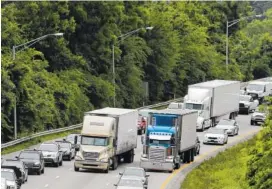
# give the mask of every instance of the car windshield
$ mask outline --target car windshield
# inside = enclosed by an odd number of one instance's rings
[[[61,148],[63,148],[67,149],[68,148],[69,150],[70,146],[70,143],[59,143]]]
[[[125,176],[133,176],[144,177],[145,175],[144,176],[144,171],[141,169],[130,168],[126,168],[123,174]]]
[[[15,180],[13,172],[5,171],[1,171],[1,178],[5,178],[7,180],[11,181],[15,181]]]
[[[247,87],[248,90],[262,91],[264,90],[264,85],[253,84],[249,84]]]
[[[211,129],[207,131],[209,132],[207,133],[216,134],[224,134],[224,130],[222,129]]]
[[[3,161],[5,162],[1,165],[13,166],[20,167],[18,168],[23,168],[22,162],[18,161]]]
[[[220,120],[218,124],[217,123],[218,126],[223,125],[233,125],[233,121],[229,120]]]
[[[251,96],[240,95],[240,101],[250,101]]]
[[[43,151],[47,151],[54,152],[58,151],[57,145],[53,144],[41,144],[39,148],[39,150]]]
[[[202,104],[196,104],[190,103],[186,103],[185,107],[186,105],[186,109],[200,110],[204,109],[202,108]]]
[[[143,185],[142,181],[140,180],[126,179],[121,179],[118,184],[118,186],[122,186],[137,187],[142,187]]]
[[[20,159],[33,159],[38,160],[40,157],[41,156],[37,153],[32,153],[22,152],[19,156]]]
[[[104,137],[96,137],[86,136],[82,136],[81,139],[81,144],[84,145],[102,146],[107,146],[108,144],[108,138]]]

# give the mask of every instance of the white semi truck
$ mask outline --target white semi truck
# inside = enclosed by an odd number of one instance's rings
[[[184,98],[184,109],[188,109],[197,110],[199,115],[197,121],[197,129],[202,131],[206,128],[213,126],[215,126],[218,121],[223,118],[235,119],[239,112],[239,105],[240,85],[240,81],[216,80],[209,81],[195,84],[188,86],[188,94]]]
[[[138,111],[131,109],[126,109],[112,108],[108,107],[106,108],[100,109],[88,112],[85,113],[81,135],[80,148],[75,157],[74,170],[79,172],[79,168],[88,169],[98,169],[102,170],[107,173],[108,173],[110,167],[114,170],[118,168],[118,164],[123,157],[125,163],[132,163],[134,160],[134,150],[137,146],[137,131]]]
[[[267,96],[270,96],[272,92],[272,82],[268,80],[270,79],[268,78],[266,78],[262,80],[258,80],[250,82],[249,83],[246,88],[247,94],[252,96],[254,100],[257,99],[258,99],[260,104],[265,100],[263,99]]]
[[[140,163],[140,167],[141,167],[147,170],[162,170],[171,172],[175,169],[178,169],[180,166],[180,160],[182,159],[184,163],[194,162],[196,139],[196,123],[198,115],[197,111],[190,110],[172,109],[165,109],[163,110],[154,110],[149,113],[149,122],[147,130],[144,137],[142,135],[143,152],[141,156]]]

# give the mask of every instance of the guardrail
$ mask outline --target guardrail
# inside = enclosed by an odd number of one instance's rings
[[[36,133],[30,136],[25,137],[12,141],[5,143],[1,145],[1,149],[9,147],[26,141],[33,139],[37,137],[45,136],[46,135],[58,133],[70,130],[77,129],[82,127],[82,123],[79,124],[75,125],[73,125],[68,127],[60,128],[52,130]],[[155,104],[151,105],[148,105],[143,107],[137,108],[137,110],[153,108],[157,108],[159,107],[168,105],[173,102],[182,102],[183,100],[183,98],[177,98],[168,101]],[[242,88],[246,86],[248,82],[243,82],[245,83],[241,83],[241,88]]]

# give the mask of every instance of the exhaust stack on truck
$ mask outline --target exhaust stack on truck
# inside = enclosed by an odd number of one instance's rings
[[[137,146],[137,126],[138,114],[137,110],[129,109],[111,108],[107,107],[107,108],[100,109],[88,112],[85,113],[81,135],[80,148],[76,155],[74,166],[74,171],[79,171],[79,168],[88,169],[99,169],[104,171],[107,173],[110,167],[114,170],[117,168],[121,158],[124,158],[125,163],[132,163],[134,160],[134,150]]]
[[[183,163],[194,161],[195,150],[196,132],[196,123],[198,114],[197,111],[188,110],[168,109],[163,110],[155,110],[149,113],[149,124],[146,132],[144,136],[142,136],[143,152],[141,156],[140,165],[143,168],[147,170],[149,169],[154,170],[163,170],[171,172],[175,169],[178,169],[180,166],[180,159],[183,159]]]

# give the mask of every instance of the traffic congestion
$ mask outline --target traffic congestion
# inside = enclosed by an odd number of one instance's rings
[[[272,82],[267,80],[247,84],[249,89],[259,84],[264,88],[258,86],[255,90],[245,90],[246,95],[240,91],[240,82],[234,81],[215,80],[192,85],[188,87],[188,95],[185,96],[183,103],[173,103],[169,104],[168,108],[160,110],[145,109],[139,110],[134,109],[112,108],[104,108],[84,113],[83,126],[80,134],[71,134],[62,139],[58,139],[50,142],[44,142],[35,148],[21,150],[19,154],[12,158],[1,159],[1,189],[17,189],[24,188],[24,184],[28,182],[29,175],[42,175],[46,173],[46,167],[53,167],[58,168],[63,166],[67,162],[72,162],[72,170],[78,174],[86,170],[95,170],[104,174],[108,174],[110,170],[116,170],[121,164],[128,164],[118,176],[118,181],[110,187],[118,189],[127,188],[142,189],[155,188],[149,186],[150,172],[154,171],[171,173],[175,170],[180,168],[181,164],[194,162],[195,156],[201,155],[201,143],[205,145],[212,144],[224,145],[228,143],[229,137],[234,137],[239,136],[241,125],[237,122],[238,113],[245,113],[252,112],[249,124],[253,126],[262,124],[266,117],[266,111],[258,108],[258,105],[265,102],[265,96],[271,95],[271,93],[262,94],[261,92],[271,91]],[[140,147],[139,166],[129,166],[134,163],[135,150]],[[200,138],[198,134],[204,132],[204,137]],[[141,147],[138,146],[139,136],[141,141]],[[251,107],[250,102],[257,104]]]

